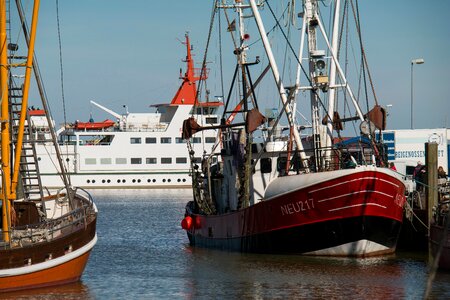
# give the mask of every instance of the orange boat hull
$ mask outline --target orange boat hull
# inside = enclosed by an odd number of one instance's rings
[[[25,274],[0,278],[0,292],[13,291],[25,289],[44,287],[66,284],[80,280],[81,276],[86,265],[90,254],[90,250],[80,256],[60,265],[43,270]]]

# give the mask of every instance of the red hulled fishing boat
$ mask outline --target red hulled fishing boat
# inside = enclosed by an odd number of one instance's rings
[[[298,69],[296,82],[288,88],[284,86],[258,7],[263,4],[250,0],[218,4],[216,8],[233,9],[237,12],[239,45],[234,51],[238,61],[233,78],[244,84],[234,110],[227,109],[234,94],[230,89],[221,126],[199,126],[192,117],[184,122],[183,136],[188,142],[192,162],[193,192],[194,200],[187,204],[182,226],[186,231],[191,245],[235,251],[263,253],[288,253],[312,255],[353,256],[371,256],[394,252],[402,223],[405,188],[401,176],[386,167],[382,144],[376,139],[375,130],[385,130],[386,111],[378,104],[366,114],[362,112],[338,61],[339,16],[342,12],[339,1],[335,1],[331,14],[334,18],[332,43],[324,34],[318,0],[303,0],[303,22],[300,39],[300,53],[294,55]],[[256,23],[269,65],[255,83],[251,82],[250,68],[265,59],[248,62],[248,34],[244,28],[245,10],[250,8]],[[266,117],[259,113],[256,87],[270,68],[283,107],[279,114]],[[197,132],[209,129],[220,129],[221,152],[204,153],[202,163],[197,160],[188,140]],[[294,117],[296,96],[300,90],[311,92],[311,134],[300,135],[299,130],[305,130],[307,126],[297,125]],[[345,122],[360,121],[360,135],[355,146],[342,142],[334,142],[333,131],[341,136]],[[341,119],[335,105],[340,88],[354,106],[354,116]],[[318,32],[322,33],[326,51],[318,48]],[[303,43],[308,38],[308,55],[303,57]],[[307,86],[300,86],[300,73],[306,77]],[[284,113],[289,126],[278,125]],[[231,122],[238,114],[242,122]],[[274,21],[281,19],[287,16],[277,16]],[[267,1],[269,11],[274,12]],[[348,5],[343,10],[348,14]]]

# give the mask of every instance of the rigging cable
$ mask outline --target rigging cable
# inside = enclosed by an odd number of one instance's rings
[[[59,0],[55,0],[56,8],[56,15],[57,27],[58,39],[59,53],[60,71],[61,89],[61,93],[63,109],[63,113],[64,127],[65,127],[67,123],[66,108],[65,100],[64,85],[63,61],[62,52],[62,48],[61,33],[60,28],[59,7]],[[68,171],[70,169],[69,164],[69,160],[66,160],[67,164],[65,167],[67,168],[66,171],[66,176],[70,185],[70,177]],[[67,140],[66,146],[66,150],[68,153],[68,148],[69,140]],[[55,147],[57,147],[57,143],[55,143]],[[69,139],[69,137],[66,138]]]
[[[61,92],[63,108],[64,124],[67,124],[66,111],[64,88],[64,80],[63,65],[62,50],[62,46],[60,29],[59,8],[59,0],[55,0],[56,2],[56,15],[58,38],[59,52],[60,72],[61,88]]]
[[[216,0],[213,4],[213,10],[211,16],[210,24],[209,29],[208,36],[205,49],[199,77],[201,78],[205,75],[206,67],[206,59],[209,47],[214,21],[215,15],[217,8],[216,4],[218,0]],[[195,102],[194,106],[197,106],[200,92],[202,84],[206,80],[199,80],[199,85],[197,89],[197,93],[195,97]],[[194,110],[192,110],[192,115],[194,114]]]
[[[286,35],[274,13],[269,3],[270,2],[266,0],[265,2],[267,5],[273,17],[276,22],[276,26],[279,27],[280,30],[287,42],[287,44],[295,58],[296,62],[300,65],[301,69],[307,80],[310,85],[313,86],[313,83],[311,79],[308,75],[306,71],[300,61],[299,58],[296,53]],[[326,113],[326,118],[330,119],[333,123],[333,120],[331,119],[327,109],[324,104],[320,96],[317,92],[316,90],[312,89],[312,91],[317,97],[318,101]]]
[[[365,52],[362,42],[361,32],[360,27],[359,8],[358,3],[356,0],[357,9],[356,7],[357,13],[355,13],[355,8],[352,0],[351,2],[354,18],[355,18],[355,22],[360,40],[362,54],[365,66],[366,66],[367,72],[371,86],[373,95],[374,97],[375,104],[378,105],[378,102],[374,86],[369,68],[366,55]]]
[[[48,102],[48,97],[44,85],[42,81],[42,75],[39,67],[38,60],[35,53],[34,55],[33,64],[33,69],[36,81],[36,83],[44,110],[46,111],[47,121],[54,144],[56,152],[58,157],[60,156],[60,152],[58,144],[56,142],[56,137],[55,132],[52,121],[52,116],[51,109]],[[26,41],[28,44],[29,36],[29,31],[24,11],[25,11],[21,0],[16,0],[16,5],[18,14],[21,21],[22,30]],[[70,185],[70,179],[67,175],[67,171],[62,161],[58,159],[60,167],[62,171],[58,172],[60,177],[65,184],[66,182],[65,177],[67,177]]]
[[[219,62],[220,74],[221,94],[222,100],[224,96],[224,82],[223,65],[223,61],[222,44],[222,40],[221,19],[221,15],[222,14],[218,13],[218,24],[219,30],[218,28],[219,36]]]
[[[365,58],[365,53],[362,41],[362,35],[360,25],[360,20],[359,7],[358,0],[356,0],[356,15],[354,12],[354,17],[356,18],[355,22],[357,29],[360,44],[361,54],[361,61],[364,83],[364,89],[366,100],[367,112],[369,112],[369,103],[367,87],[366,74],[366,64],[367,62]],[[379,153],[378,148],[375,143],[371,143],[372,147],[372,149],[374,152],[376,156],[380,157],[381,164],[383,167],[383,160]],[[374,100],[376,104],[377,106],[378,104],[375,94],[374,89],[372,82],[371,83],[372,89],[374,96]],[[355,12],[354,8],[353,1],[351,1],[353,11]],[[369,124],[369,130],[372,125],[370,121]],[[368,65],[367,67],[367,72],[369,75]],[[373,135],[372,137],[373,141],[375,138]],[[368,119],[370,120],[369,116]]]

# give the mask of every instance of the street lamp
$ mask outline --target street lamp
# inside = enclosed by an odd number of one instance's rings
[[[422,58],[419,58],[411,60],[411,129],[413,129],[413,65],[416,64],[422,64],[424,63],[424,59]]]

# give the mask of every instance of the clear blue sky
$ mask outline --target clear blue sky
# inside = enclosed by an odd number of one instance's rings
[[[161,1],[137,0],[131,1],[103,0],[93,1],[82,0],[76,1],[60,0],[60,21],[62,37],[65,95],[68,121],[88,120],[90,108],[89,100],[94,100],[118,112],[123,112],[122,104],[127,104],[130,112],[145,112],[150,104],[170,102],[178,86],[178,77],[185,51],[179,41],[188,30],[199,61],[203,54],[213,1],[188,0],[180,1]],[[392,104],[387,128],[394,129],[410,128],[411,59],[421,57],[426,64],[414,66],[414,122],[416,128],[450,127],[450,17],[450,0],[397,0],[385,1],[360,1],[360,9],[363,25],[363,39],[377,94],[381,104]],[[62,121],[62,111],[55,6],[55,1],[42,1],[36,52],[38,56],[53,114],[58,123]],[[108,117],[94,108],[93,113],[96,121]]]

